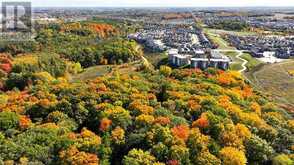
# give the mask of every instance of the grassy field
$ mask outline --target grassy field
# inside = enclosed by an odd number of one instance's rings
[[[219,49],[236,49],[233,47],[229,46],[229,43],[222,38],[219,34],[214,33],[214,32],[207,29],[204,29],[204,32],[208,37],[213,42],[218,45],[219,45]]]
[[[246,72],[246,77],[253,83],[258,89],[267,94],[268,94],[274,98],[277,102],[285,104],[294,106],[294,77],[288,73],[290,72],[288,71],[294,70],[294,60],[290,60],[292,61],[288,61],[280,63],[265,65],[260,65],[247,73]]]
[[[238,54],[238,52],[234,51],[230,51],[226,52],[220,52],[231,58],[233,63],[230,65],[230,69],[232,70],[236,70],[237,71],[242,69],[242,65],[243,61],[236,57]],[[246,63],[247,71],[249,71],[253,69],[259,65],[260,65],[264,62],[257,60],[259,59],[253,58],[250,54],[246,53],[243,53],[240,57],[248,61],[247,65]]]
[[[247,53],[243,53],[241,56],[241,58],[242,58],[248,61],[248,64],[247,62],[246,66],[249,71],[261,64],[264,62],[257,60],[257,59],[252,57],[251,55]]]
[[[163,52],[165,53],[154,53],[146,52],[145,51],[144,56],[153,66],[157,67],[162,64],[165,64],[163,63],[168,61],[167,60],[168,56],[167,53]]]
[[[216,29],[206,28],[206,31],[211,33],[218,34],[229,34],[241,36],[248,35],[257,35],[257,34],[256,32],[246,31],[231,31],[220,29]]]
[[[241,63],[234,63],[230,64],[230,68],[229,66],[230,70],[237,71],[241,70],[242,68]]]
[[[243,61],[236,57],[238,54],[238,52],[234,51],[229,51],[225,52],[220,52],[227,56],[230,57],[231,61],[232,59],[232,63],[230,65],[230,69],[236,71],[238,71],[242,69],[242,65],[241,67]]]
[[[70,81],[75,81],[84,80],[93,79],[100,76],[107,74],[111,72],[113,68],[113,66],[109,65],[98,65],[100,66],[95,66],[87,68],[81,73],[76,75],[72,76],[72,80]]]
[[[127,63],[120,65],[100,65],[87,68],[81,73],[74,75],[71,76],[71,82],[87,80],[94,79],[98,77],[106,75],[110,75],[116,72],[123,73],[131,73],[135,71],[144,63],[146,64],[144,65],[149,65],[153,66],[146,60],[145,62],[145,58],[143,58],[141,59],[133,62]]]

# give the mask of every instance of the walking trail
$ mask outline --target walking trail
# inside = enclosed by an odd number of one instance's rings
[[[230,49],[217,49],[217,51],[222,52],[229,52],[234,51],[239,53],[236,55],[236,58],[240,59],[242,62],[241,67],[242,65],[242,69],[238,70],[238,72],[242,73],[247,70],[246,64],[249,62],[245,59],[244,59],[241,57],[243,53],[244,52],[240,50]]]

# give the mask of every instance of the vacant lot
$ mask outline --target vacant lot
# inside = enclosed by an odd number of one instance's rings
[[[247,77],[253,82],[258,89],[274,97],[277,101],[281,103],[294,105],[294,77],[288,73],[290,72],[288,71],[294,70],[294,60],[290,60],[292,61],[287,61],[280,63],[273,64],[260,66],[247,73]]]

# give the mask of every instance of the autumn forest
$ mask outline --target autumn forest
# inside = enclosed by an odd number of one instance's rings
[[[134,41],[126,39],[124,33],[132,30],[124,23],[111,22],[106,23],[94,22],[89,22],[42,24],[36,25],[37,35],[35,40],[27,43],[20,43],[0,42],[0,125],[0,164],[33,164],[116,165],[235,165],[255,164],[292,165],[294,158],[294,121],[290,113],[251,86],[237,71],[226,71],[210,68],[205,70],[184,68],[176,69],[163,65],[157,69],[148,67],[142,60],[143,52],[141,46]],[[106,74],[92,79],[73,81],[72,77],[90,67],[112,65],[134,68],[124,72],[117,70],[111,70]]]

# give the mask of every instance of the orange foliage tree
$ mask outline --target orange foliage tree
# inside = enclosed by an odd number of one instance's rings
[[[189,135],[189,131],[190,131],[188,126],[186,125],[180,125],[173,127],[171,130],[173,135],[176,137],[185,141],[188,139]]]
[[[22,129],[26,129],[27,128],[31,125],[31,121],[29,117],[25,116],[20,116],[19,123],[20,128]]]
[[[110,35],[117,33],[116,29],[111,25],[103,23],[90,23],[86,24],[86,27],[90,29],[92,31],[96,33],[101,37],[104,38],[109,36]]]
[[[208,122],[206,115],[205,117],[205,113],[203,113],[200,118],[192,123],[192,126],[196,126],[203,129],[208,127],[209,125],[209,120]]]
[[[155,118],[154,123],[156,123],[162,125],[167,125],[171,122],[169,118],[168,117],[164,117],[160,116],[160,117]]]
[[[99,164],[99,160],[97,156],[97,155],[89,153],[79,151],[75,146],[71,146],[70,148],[64,151],[62,151],[59,153],[59,157],[61,164],[76,165],[97,165]]]
[[[8,54],[0,54],[0,70],[2,70],[6,73],[10,73],[12,69],[12,60]]]
[[[106,118],[103,118],[100,122],[100,129],[99,127],[100,131],[105,131],[111,126],[112,122],[112,121]]]

